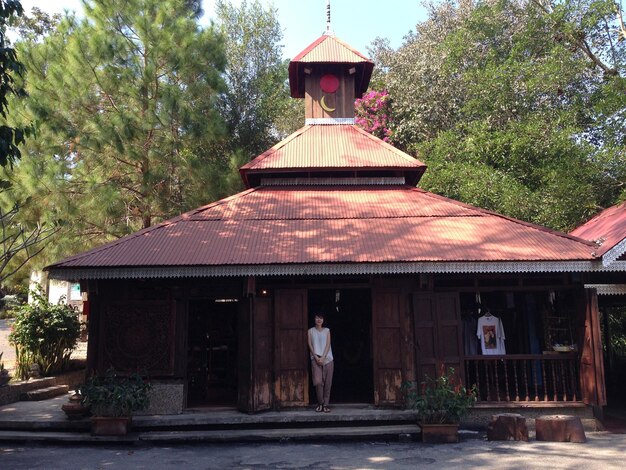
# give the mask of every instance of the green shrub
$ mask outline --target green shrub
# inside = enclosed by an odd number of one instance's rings
[[[442,369],[439,376],[435,378],[426,375],[419,389],[416,383],[410,382],[403,384],[409,405],[417,412],[419,421],[424,424],[458,424],[463,417],[467,415],[476,401],[476,391],[474,386],[469,390],[464,387],[455,375],[454,369],[450,367],[447,371]]]
[[[76,346],[80,333],[80,324],[76,309],[62,303],[63,299],[56,305],[50,303],[41,291],[32,293],[34,303],[22,305],[15,310],[15,317],[8,340],[16,347],[16,375],[23,379],[27,378],[31,363],[38,363],[41,374],[45,376],[66,370],[69,365],[70,355]]]
[[[94,376],[89,378],[78,390],[82,398],[82,403],[86,406],[90,406],[92,414],[96,416],[123,417],[129,416],[135,411],[145,410],[149,405],[149,398],[148,393],[151,387],[150,383],[146,381],[137,373],[128,376],[124,375],[118,375],[114,369],[109,369],[104,377]]]

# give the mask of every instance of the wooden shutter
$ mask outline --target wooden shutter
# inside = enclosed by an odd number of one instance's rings
[[[253,385],[252,390],[252,397],[253,411],[265,410],[272,407],[272,393],[271,386],[273,378],[272,376],[273,356],[273,327],[271,311],[271,298],[256,298],[253,311],[252,324],[253,361],[252,376]]]
[[[403,378],[402,369],[402,318],[405,314],[405,310],[400,289],[377,288],[372,291],[373,303],[372,308],[374,359],[374,401],[376,405],[401,405],[403,401],[401,386]]]
[[[281,289],[275,291],[275,366],[276,370],[275,393],[278,406],[283,407],[308,405],[308,367],[307,322],[307,291],[303,289]]]
[[[454,368],[459,377],[463,377],[462,358],[462,328],[458,295],[454,293],[442,293],[438,294],[426,293],[413,293],[413,306],[415,337],[415,345],[417,361],[417,382],[423,381],[425,376],[436,377],[443,366],[446,370],[449,366]]]
[[[596,291],[588,288],[585,292],[586,307],[585,312],[584,335],[580,363],[581,385],[582,398],[584,403],[597,406],[604,406],[607,404],[604,377],[604,369],[599,319],[599,314]]]
[[[239,320],[238,324],[239,334],[238,371],[238,410],[245,412],[253,412],[270,409],[273,403],[273,393],[272,389],[273,377],[273,327],[271,305],[271,299],[267,297],[251,297],[240,303]]]

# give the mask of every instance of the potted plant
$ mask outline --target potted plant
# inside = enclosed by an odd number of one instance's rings
[[[442,369],[440,374],[436,379],[427,375],[419,388],[415,383],[406,383],[405,388],[409,405],[417,412],[419,424],[422,430],[422,442],[458,442],[458,427],[461,419],[467,415],[476,401],[476,391],[474,386],[469,390],[464,387],[456,376],[454,368],[450,368],[446,371]]]
[[[93,376],[86,381],[84,385],[79,387],[79,393],[82,397],[82,404],[90,407],[92,415],[92,435],[123,435],[128,433],[132,412],[146,409],[150,403],[148,393],[151,387],[150,383],[146,381],[137,373],[129,375],[119,375],[114,369],[109,369],[104,377]]]

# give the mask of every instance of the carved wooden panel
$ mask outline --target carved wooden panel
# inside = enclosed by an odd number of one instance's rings
[[[174,371],[174,359],[173,348],[175,333],[175,310],[170,301],[128,301],[107,303],[103,306],[101,327],[103,352],[99,367],[102,372],[111,366],[120,371],[144,371],[151,375],[172,375]]]

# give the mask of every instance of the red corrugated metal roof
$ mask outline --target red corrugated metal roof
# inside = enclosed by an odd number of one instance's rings
[[[314,41],[301,52],[294,57],[291,62],[298,62],[313,63],[317,62],[346,63],[352,63],[371,62],[368,58],[349,45],[333,35],[324,34]]]
[[[360,97],[367,89],[372,73],[374,64],[365,56],[344,42],[332,35],[323,35],[308,46],[291,61],[289,65],[289,76],[291,96],[295,98],[303,98],[305,93],[304,86],[304,68],[309,65],[319,63],[326,64],[330,63],[341,64],[349,64],[354,67],[356,71],[355,78],[355,96]]]
[[[597,251],[598,255],[601,256],[626,238],[626,202],[606,209],[584,224],[571,231],[571,235],[588,240],[601,242]]]
[[[352,169],[357,170],[400,170],[421,175],[427,167],[422,162],[401,151],[354,125],[307,125],[240,168],[244,181],[248,181],[247,175],[252,172],[269,174],[275,171],[283,172],[287,170],[304,172],[322,170]]]
[[[338,188],[264,187],[252,189],[193,211],[172,220],[55,264],[49,268],[254,265],[302,263],[443,261],[535,261],[592,260],[593,245],[564,234],[511,219],[453,201],[416,188],[400,186],[393,188]]]

